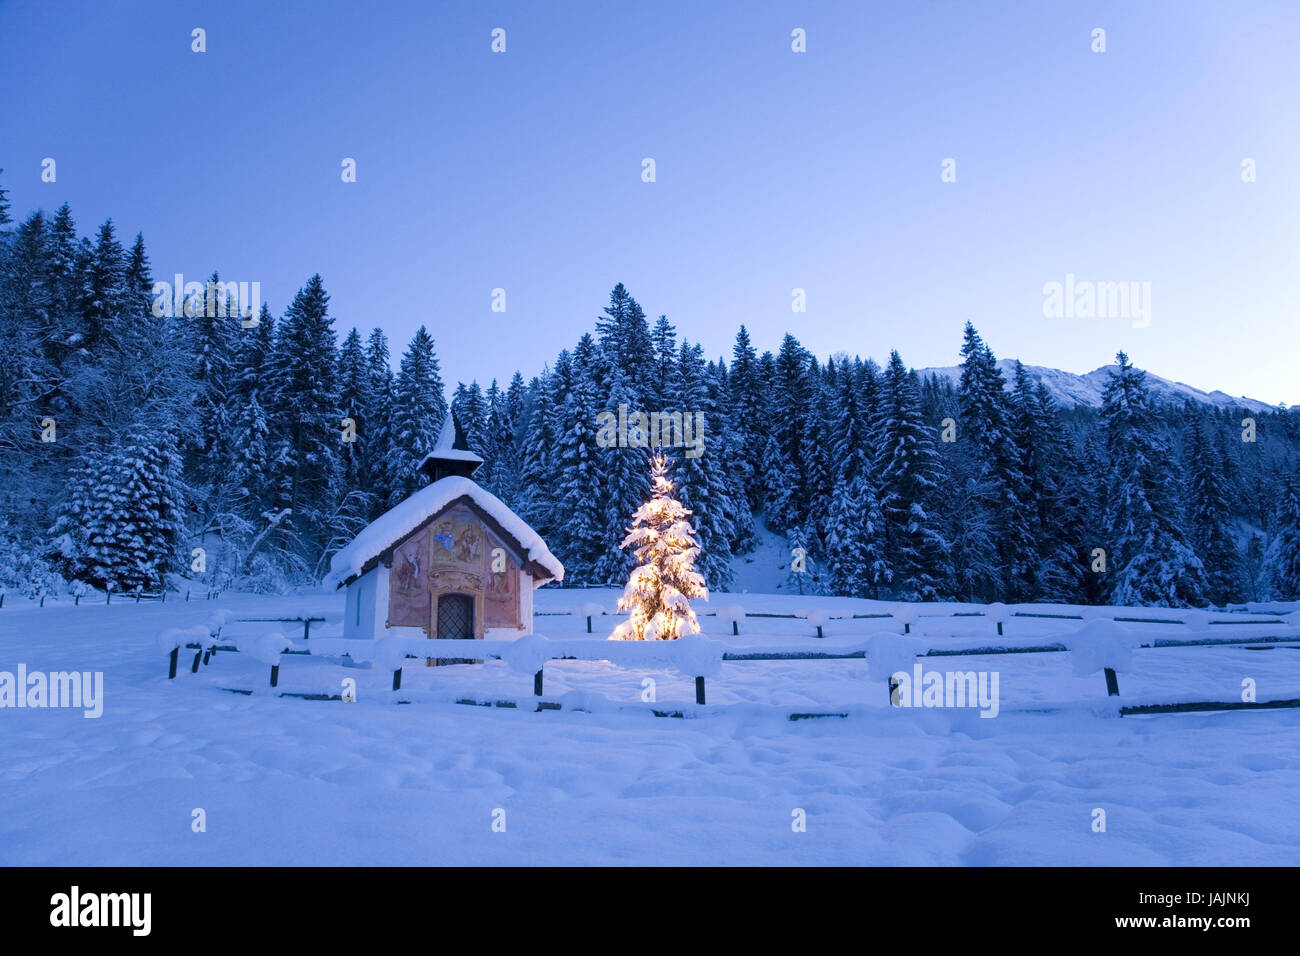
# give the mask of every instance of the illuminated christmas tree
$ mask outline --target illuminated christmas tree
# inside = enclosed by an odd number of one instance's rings
[[[708,598],[705,580],[693,567],[699,550],[688,516],[692,513],[673,497],[673,482],[668,478],[666,458],[660,453],[652,461],[652,497],[634,514],[633,525],[620,547],[634,547],[638,565],[633,570],[617,608],[631,612],[628,620],[617,627],[611,636],[611,640],[673,640],[682,636],[684,627],[697,634],[701,629],[690,603],[691,598]]]

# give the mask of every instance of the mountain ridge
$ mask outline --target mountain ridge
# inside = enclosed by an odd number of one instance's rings
[[[1025,364],[1025,368],[1034,380],[1044,384],[1054,399],[1062,406],[1100,408],[1104,389],[1115,366],[1107,365],[1083,374],[1070,373],[1050,367]],[[1280,406],[1242,396],[1232,396],[1220,390],[1206,391],[1187,384],[1167,379],[1144,369],[1152,398],[1162,403],[1190,400],[1216,408],[1240,408],[1254,412],[1281,410]],[[960,381],[961,365],[917,369],[918,375],[947,379],[955,385]],[[1002,371],[1008,388],[1013,387],[1016,359],[1001,359],[996,363]]]

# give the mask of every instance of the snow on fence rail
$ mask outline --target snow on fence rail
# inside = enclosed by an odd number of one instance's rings
[[[169,591],[165,589],[158,592],[146,592],[139,590],[132,592],[119,592],[109,591],[103,592],[104,604],[111,604],[115,593],[120,602],[124,600],[138,605],[143,602],[158,603],[166,603]],[[87,604],[96,603],[99,595],[92,592],[72,594],[71,606],[79,606],[85,597]],[[44,608],[47,603],[57,607],[60,603],[53,594],[43,593],[38,596],[38,607]],[[218,590],[209,590],[201,600],[216,600],[222,592]],[[4,607],[7,592],[0,591],[0,610]],[[188,602],[191,598],[192,591],[187,590],[183,600]],[[180,592],[176,590],[175,594],[179,597]]]
[[[899,705],[897,673],[906,673],[923,657],[1069,652],[1076,677],[1103,672],[1109,696],[1119,696],[1118,673],[1131,669],[1133,649],[1144,648],[1239,645],[1283,645],[1300,647],[1300,619],[1285,622],[1297,635],[1149,640],[1117,622],[1133,620],[1095,613],[1080,616],[1085,625],[1052,643],[1032,645],[997,645],[935,646],[919,638],[884,631],[853,641],[831,641],[824,649],[810,650],[807,645],[769,646],[753,651],[729,650],[727,643],[693,634],[675,641],[626,642],[552,639],[532,634],[511,642],[477,642],[465,655],[503,660],[511,670],[534,674],[534,697],[542,698],[545,663],[552,660],[601,660],[625,667],[660,667],[694,677],[697,705],[706,704],[705,678],[719,676],[723,661],[866,659],[872,677],[888,684],[891,705]],[[434,649],[420,628],[395,628],[391,635],[373,642],[321,636],[306,642],[311,623],[325,618],[234,619],[224,610],[202,626],[165,630],[159,637],[161,649],[170,655],[169,679],[176,677],[180,648],[195,649],[192,673],[219,651],[239,651],[270,667],[270,686],[276,688],[283,654],[370,660],[393,674],[392,690],[400,689],[406,659],[447,658],[447,654],[429,654]],[[1121,706],[1120,715],[1300,706],[1300,700],[1255,702],[1192,702]],[[302,623],[305,637],[301,643],[285,637],[280,631],[251,625]],[[1205,631],[1216,622],[1205,611],[1178,622]],[[841,713],[791,715],[790,719],[824,716],[847,716]],[[336,695],[294,694],[314,699],[343,699]],[[554,709],[560,705],[539,701],[537,710]]]

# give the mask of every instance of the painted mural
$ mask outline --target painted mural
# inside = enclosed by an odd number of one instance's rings
[[[423,529],[395,548],[390,576],[390,594],[388,623],[393,626],[415,626],[427,628],[430,620],[430,594],[427,570],[429,542],[428,529]]]
[[[459,505],[409,537],[394,549],[390,577],[389,626],[420,626],[428,633],[433,630],[433,617],[439,595],[447,594],[468,594],[474,598],[474,622],[476,635],[481,637],[484,628],[521,626],[521,578],[518,563],[499,539],[489,531],[471,510]]]

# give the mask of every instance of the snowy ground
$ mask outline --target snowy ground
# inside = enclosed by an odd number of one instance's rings
[[[285,598],[224,595],[216,602],[38,608],[12,599],[0,612],[0,671],[104,671],[104,716],[86,720],[78,710],[0,709],[0,864],[1124,864],[1300,864],[1300,710],[1118,718],[1101,676],[1075,677],[1065,653],[924,659],[925,668],[999,672],[1000,715],[983,720],[975,710],[889,708],[885,689],[862,660],[730,662],[708,684],[708,705],[696,709],[689,677],[598,662],[558,661],[546,667],[546,699],[564,700],[565,711],[458,706],[456,696],[531,702],[532,680],[499,662],[436,668],[408,665],[397,705],[386,672],[297,656],[284,659],[280,691],[338,693],[345,676],[357,679],[356,703],[273,697],[265,667],[245,654],[220,654],[211,666],[168,682],[156,635],[167,627],[201,624],[220,607],[241,618],[341,613],[341,599],[320,594]],[[1300,697],[1300,649],[1197,648],[1136,650],[1131,672],[1119,675],[1123,702],[1239,699],[1242,678],[1255,680],[1260,700]],[[705,632],[742,649],[799,643],[818,651],[898,626],[887,619],[831,620],[821,642],[803,620],[749,618],[738,638],[716,617],[702,617]],[[592,600],[613,608],[613,591],[539,591],[536,631],[558,639],[581,637],[586,620],[566,613]],[[925,618],[912,630],[933,644],[997,642],[985,618]],[[749,611],[871,611],[869,601],[746,594],[735,598]],[[1041,643],[1079,626],[1079,622],[1015,618],[1001,643]],[[683,709],[689,719],[655,718],[640,697],[646,676],[657,681],[657,709]],[[1144,636],[1186,636],[1179,625],[1134,625]],[[847,712],[848,719],[788,720],[802,711]],[[1106,810],[1106,833],[1092,832],[1093,809]],[[206,833],[190,829],[195,808],[206,813]],[[1287,631],[1250,624],[1242,637]],[[806,833],[791,829],[796,809],[806,813]],[[504,810],[505,833],[492,830],[497,809]],[[246,697],[220,688],[254,689]]]

